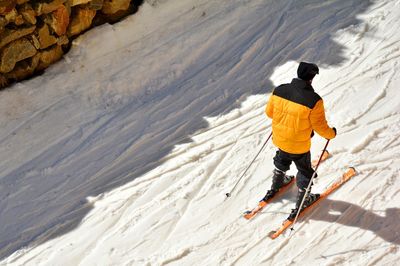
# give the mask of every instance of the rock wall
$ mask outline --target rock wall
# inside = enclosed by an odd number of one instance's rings
[[[142,1],[122,0],[0,0],[0,89],[5,87],[12,82],[22,80],[41,72],[50,65],[60,59],[68,50],[73,39],[91,27],[107,22],[115,22],[128,15],[135,12]]]

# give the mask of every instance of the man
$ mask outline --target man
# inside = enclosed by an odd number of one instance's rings
[[[305,199],[302,210],[313,202],[319,198],[319,194],[305,193],[314,171],[311,165],[311,157],[310,153],[311,139],[315,131],[321,136],[327,139],[333,139],[336,135],[336,129],[328,126],[325,116],[323,101],[321,97],[315,92],[311,84],[313,79],[319,72],[318,66],[310,63],[301,62],[298,67],[297,72],[298,78],[293,79],[290,84],[282,84],[275,89],[267,104],[265,111],[268,117],[272,119],[272,135],[274,145],[278,147],[274,160],[275,168],[273,172],[272,185],[263,200],[268,200],[285,185],[292,179],[284,174],[289,169],[292,162],[296,165],[298,172],[296,176],[296,180],[298,191],[296,205],[287,219],[293,220],[297,213],[304,195]]]

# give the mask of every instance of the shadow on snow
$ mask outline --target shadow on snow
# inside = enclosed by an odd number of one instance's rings
[[[324,206],[318,209],[310,218],[316,220],[326,221],[330,223],[338,223],[347,226],[355,227],[373,232],[377,236],[389,243],[397,245],[400,245],[400,223],[398,222],[400,218],[400,208],[389,208],[385,210],[382,216],[354,204],[342,201],[326,199],[323,202]]]
[[[4,259],[22,247],[39,244],[66,233],[77,227],[93,206],[87,201],[88,197],[98,195],[123,185],[160,165],[175,145],[191,141],[190,136],[199,130],[208,128],[208,124],[204,118],[227,113],[240,105],[247,96],[271,92],[273,85],[269,78],[275,69],[289,61],[311,61],[323,66],[338,66],[346,60],[343,55],[345,47],[334,41],[332,35],[340,29],[360,23],[356,16],[366,11],[371,2],[363,0],[342,1],[337,0],[326,3],[311,0],[295,1],[282,1],[274,7],[280,9],[272,12],[267,8],[257,11],[258,23],[254,24],[254,19],[237,18],[237,25],[224,37],[240,37],[238,41],[224,42],[223,54],[220,49],[207,49],[199,62],[193,62],[186,73],[153,94],[133,100],[121,108],[92,121],[69,136],[50,146],[38,156],[0,179],[0,259]],[[255,49],[245,64],[242,57],[250,48]],[[310,23],[312,16],[318,16],[320,24]],[[30,189],[25,191],[21,187],[23,183],[30,182]],[[307,6],[308,15],[297,11]],[[88,156],[93,156],[88,160],[81,160]],[[382,237],[390,239],[390,234]],[[30,211],[22,213],[21,209]]]

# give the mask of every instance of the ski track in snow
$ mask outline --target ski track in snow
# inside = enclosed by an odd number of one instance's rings
[[[115,25],[103,25],[76,39],[69,54],[39,77],[15,85],[9,90],[1,91],[0,104],[0,225],[0,265],[335,265],[395,265],[399,256],[400,234],[399,219],[400,175],[400,104],[398,99],[400,47],[397,26],[400,22],[399,2],[393,0],[377,1],[267,1],[257,0],[189,1],[167,0],[152,6],[145,3],[137,14]],[[317,206],[304,218],[299,219],[291,238],[288,233],[273,241],[266,236],[287,217],[294,204],[296,190],[295,186],[250,221],[241,218],[242,211],[255,206],[270,185],[275,149],[270,142],[227,200],[225,194],[233,187],[267,138],[271,129],[263,110],[273,86],[295,77],[297,64],[301,60],[317,62],[322,72],[314,81],[314,87],[323,98],[329,123],[337,128],[339,133],[328,148],[333,156],[321,165],[313,190],[321,191],[337,179],[349,165],[357,167],[358,175]],[[319,153],[326,140],[316,136],[313,140],[313,157]],[[288,174],[296,174],[293,167]]]

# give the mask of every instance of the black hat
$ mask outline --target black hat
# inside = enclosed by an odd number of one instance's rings
[[[319,74],[319,69],[317,65],[315,64],[304,62],[300,62],[299,66],[297,70],[297,74],[300,79],[305,80],[312,80],[316,74]]]

